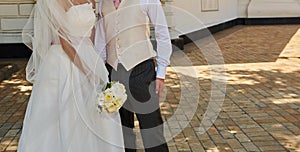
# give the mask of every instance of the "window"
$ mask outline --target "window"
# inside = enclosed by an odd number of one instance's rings
[[[219,3],[218,1],[220,0],[201,0],[201,8],[202,12],[209,11],[218,11],[219,9]]]

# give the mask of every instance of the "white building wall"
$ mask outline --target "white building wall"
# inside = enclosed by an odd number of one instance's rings
[[[34,4],[34,0],[0,0],[0,44],[7,43],[21,43],[21,31],[23,27],[27,21],[27,19],[30,14],[32,8]]]
[[[240,18],[247,18],[248,16],[248,7],[251,0],[237,0],[238,2],[237,11],[239,19]]]
[[[253,18],[280,17],[300,17],[300,0],[251,0],[248,7],[248,18]]]
[[[204,28],[222,23],[238,18],[259,18],[282,17],[300,17],[300,0],[162,0],[165,10],[169,26],[171,30],[172,39],[180,35],[199,30]],[[7,43],[21,43],[21,30],[25,23],[26,19],[29,15],[34,4],[34,0],[0,0],[0,44]],[[210,12],[207,8],[213,8]]]
[[[171,8],[172,8],[174,13],[173,18],[173,22],[175,29],[179,29],[181,34],[185,34],[190,32],[199,30],[203,28],[215,25],[238,18],[237,12],[237,8],[238,4],[237,5],[237,0],[185,0],[174,0],[171,4]],[[210,5],[212,9],[210,11],[209,8]],[[207,4],[204,6],[205,2]]]

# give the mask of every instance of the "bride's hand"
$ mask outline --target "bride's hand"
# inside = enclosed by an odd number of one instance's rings
[[[87,81],[91,84],[96,84],[97,76],[93,73],[90,71],[89,70],[86,74]]]

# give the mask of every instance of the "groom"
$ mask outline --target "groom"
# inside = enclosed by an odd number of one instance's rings
[[[99,5],[99,14],[104,26],[96,31],[96,38],[95,42],[96,48],[107,63],[107,67],[110,73],[110,79],[119,81],[125,84],[128,95],[128,99],[120,110],[121,121],[123,126],[123,132],[125,148],[126,152],[136,152],[136,137],[134,133],[134,114],[136,114],[139,124],[144,145],[146,152],[168,152],[168,148],[163,133],[163,122],[159,106],[159,97],[161,97],[164,85],[164,81],[166,72],[166,68],[169,64],[170,56],[172,52],[172,48],[168,28],[163,10],[159,0],[100,0]],[[155,32],[155,36],[157,43],[157,54],[153,49],[149,37],[149,33],[148,19],[154,26]],[[105,32],[106,45],[106,49],[97,47],[103,39],[99,38]],[[155,65],[154,58],[156,56],[157,69],[155,72]]]

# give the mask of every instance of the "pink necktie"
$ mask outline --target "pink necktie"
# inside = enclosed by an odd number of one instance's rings
[[[114,0],[114,5],[117,10],[120,3],[121,0]]]

